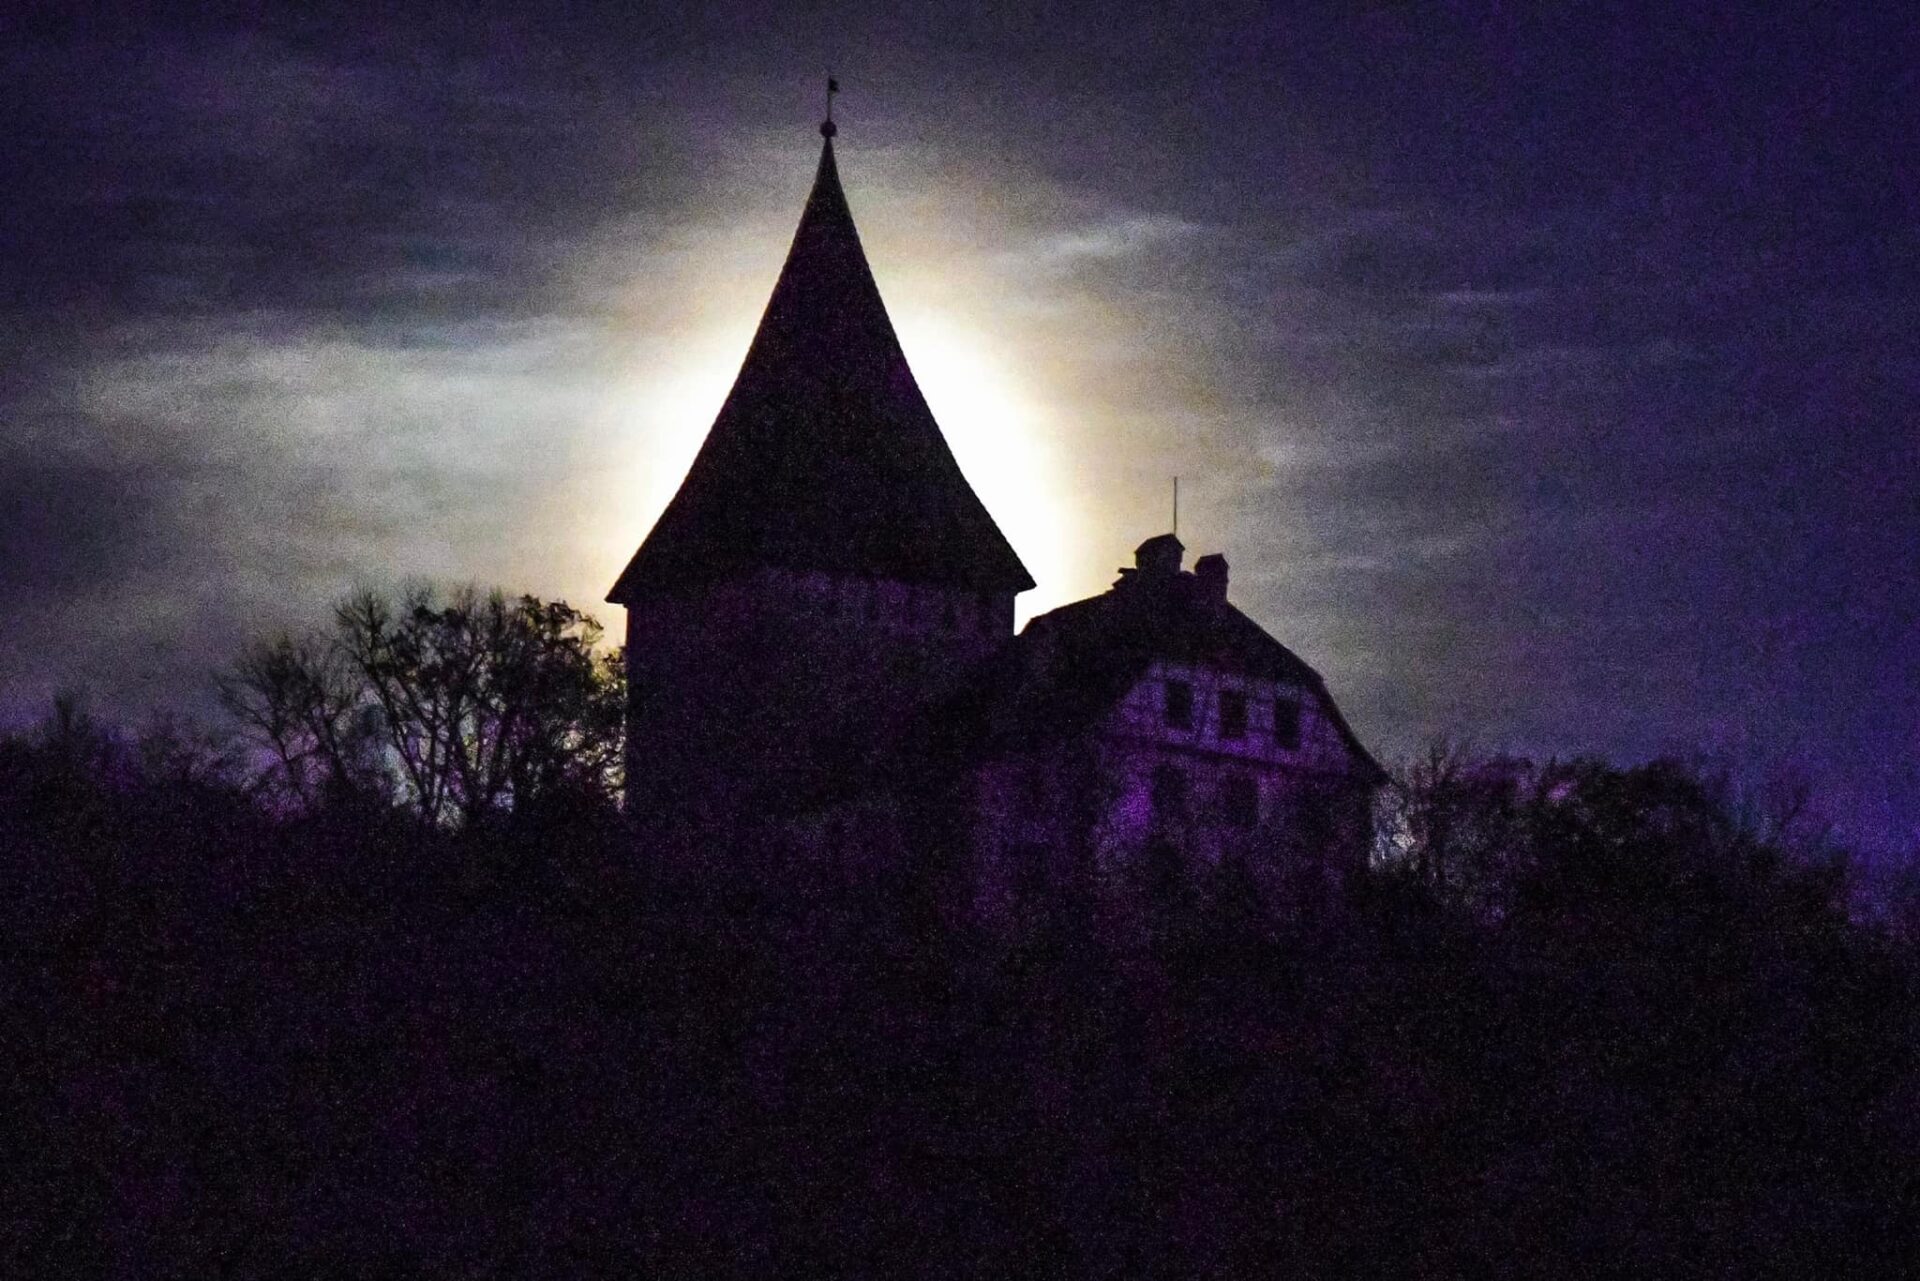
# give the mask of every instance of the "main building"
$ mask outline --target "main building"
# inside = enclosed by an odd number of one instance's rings
[[[1062,859],[1116,872],[1154,855],[1199,866],[1246,854],[1269,882],[1327,879],[1364,854],[1367,810],[1383,775],[1340,714],[1316,672],[1230,603],[1225,558],[1202,556],[1189,573],[1172,534],[1147,539],[1109,592],[1039,616],[1014,635],[1014,598],[1035,583],[959,469],[909,367],[868,264],[837,171],[830,120],[815,179],[788,256],[739,374],[685,480],[612,589],[608,600],[627,609],[629,809],[640,823],[703,832],[782,834],[818,850],[863,858],[910,857],[932,812],[966,849],[983,901],[1005,900],[1061,874]]]

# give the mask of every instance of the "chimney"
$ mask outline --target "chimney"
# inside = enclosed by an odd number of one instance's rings
[[[1223,554],[1215,553],[1200,557],[1195,563],[1194,573],[1198,581],[1202,598],[1216,603],[1225,603],[1227,596],[1229,573],[1227,561]]]
[[[1177,538],[1170,534],[1164,534],[1149,539],[1136,548],[1136,569],[1142,577],[1169,578],[1180,574],[1184,548]]]

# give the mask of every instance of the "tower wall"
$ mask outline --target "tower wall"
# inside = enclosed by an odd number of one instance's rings
[[[885,751],[891,735],[915,703],[943,689],[1012,635],[1013,595],[790,571],[764,570],[687,593],[632,603],[628,612],[627,658],[630,693],[627,774],[628,808],[639,820],[689,821],[732,829],[811,807],[855,785]]]

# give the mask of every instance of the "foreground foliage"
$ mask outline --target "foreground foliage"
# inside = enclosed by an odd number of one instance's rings
[[[1449,830],[1483,832],[1471,877],[1414,835],[1330,917],[1273,924],[1217,890],[1155,904],[1151,931],[1118,939],[1072,890],[1021,939],[994,938],[956,920],[932,877],[782,880],[749,851],[635,849],[612,810],[590,797],[456,830],[424,827],[400,811],[336,804],[277,819],[193,750],[127,746],[71,715],[40,738],[0,744],[0,940],[9,956],[0,1003],[12,1059],[0,1268],[6,1275],[1195,1275],[1885,1275],[1905,1265],[1919,1146],[1913,949],[1847,915],[1842,877],[1753,832],[1684,770],[1580,763],[1487,795]]]

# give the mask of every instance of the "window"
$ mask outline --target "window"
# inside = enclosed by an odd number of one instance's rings
[[[1247,703],[1245,694],[1232,691],[1221,691],[1220,696],[1220,736],[1224,739],[1240,739],[1245,736],[1247,719]]]
[[[1257,826],[1259,806],[1258,786],[1256,780],[1250,777],[1236,775],[1221,779],[1219,794],[1221,817],[1225,823],[1236,828],[1249,829]]]
[[[1273,707],[1273,733],[1276,746],[1288,750],[1298,749],[1300,741],[1300,707],[1297,701],[1286,698],[1276,698]]]
[[[1193,724],[1193,689],[1187,682],[1170,680],[1165,683],[1163,707],[1163,715],[1166,724],[1178,729],[1191,729]]]
[[[1152,776],[1151,791],[1152,812],[1155,818],[1162,821],[1178,821],[1185,818],[1187,810],[1187,778],[1181,770],[1171,765],[1156,766]]]

